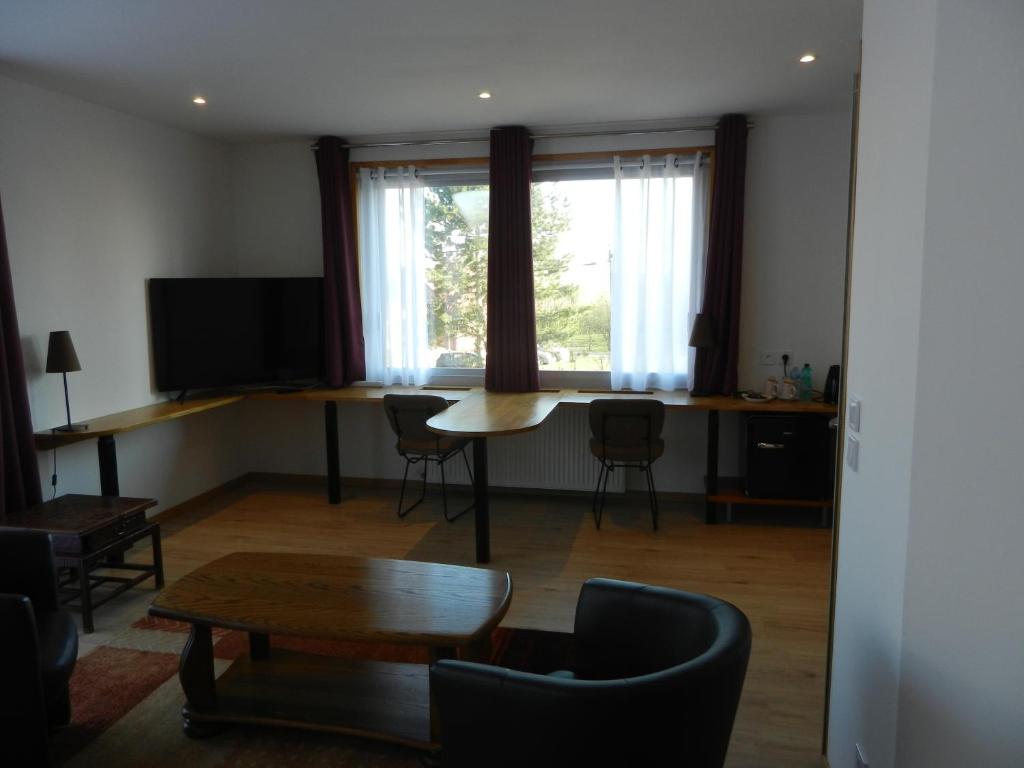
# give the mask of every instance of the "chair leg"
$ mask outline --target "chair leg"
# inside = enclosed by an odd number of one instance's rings
[[[446,486],[446,481],[444,467],[444,463],[453,454],[448,454],[440,459],[438,463],[440,468],[442,484],[443,512],[445,520],[450,523],[455,521],[472,509],[474,505],[470,505],[453,516],[449,516],[448,512]],[[463,457],[466,462],[468,470],[468,461],[463,450]],[[471,483],[472,485],[472,476],[470,473]]]
[[[645,467],[645,472],[648,485],[650,510],[651,512],[653,528],[656,532],[658,529],[658,515],[659,511],[651,464],[647,463]]]
[[[599,504],[596,517],[596,527],[600,530],[600,524],[603,517],[603,511],[606,499],[607,486],[611,471],[613,471],[614,465],[604,465],[604,479],[601,491]]]
[[[596,528],[600,529],[600,519],[598,515],[597,508],[600,491],[601,486],[605,471],[605,466],[603,461],[600,466],[599,473],[592,500],[592,514],[594,518]]]
[[[426,492],[426,474],[427,466],[424,462],[424,474],[420,498],[408,508],[403,511],[402,506],[404,499],[409,468],[418,461],[414,461],[406,457],[406,464],[400,494],[398,506],[398,517],[403,518],[423,502]]]

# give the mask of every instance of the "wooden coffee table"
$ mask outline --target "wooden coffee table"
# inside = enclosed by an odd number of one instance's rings
[[[427,646],[433,659],[457,657],[487,661],[491,632],[507,611],[512,591],[510,575],[504,572],[420,562],[322,555],[244,552],[231,554],[205,565],[164,590],[150,607],[150,615],[192,623],[190,635],[183,650],[179,677],[187,699],[182,711],[185,733],[196,738],[212,734],[228,723],[254,723],[336,732],[384,740],[427,750],[438,748],[439,725],[432,715],[427,665],[356,660],[301,653],[272,647],[271,636],[284,635],[311,638]],[[211,628],[217,626],[248,632],[250,649],[215,682]]]

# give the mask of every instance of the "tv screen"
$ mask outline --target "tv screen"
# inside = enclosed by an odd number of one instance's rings
[[[323,278],[152,278],[148,284],[152,346],[157,390],[163,391],[318,380],[324,376],[323,311]]]

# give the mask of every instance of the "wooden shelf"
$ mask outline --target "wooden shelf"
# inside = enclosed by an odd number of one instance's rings
[[[272,649],[268,659],[253,662],[247,654],[236,660],[216,682],[216,711],[199,712],[186,703],[187,719],[201,723],[241,723],[279,726],[338,733],[382,740],[424,750],[439,746],[432,737],[427,665],[353,660]]]
[[[738,477],[719,477],[718,483],[719,489],[717,493],[708,495],[708,500],[716,503],[746,505],[795,507],[819,509],[823,507],[833,507],[833,499],[796,499],[753,497],[747,495],[743,489],[743,479]]]

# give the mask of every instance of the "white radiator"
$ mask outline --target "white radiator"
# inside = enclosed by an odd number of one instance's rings
[[[586,408],[569,407],[557,409],[538,430],[520,435],[505,436],[488,439],[488,477],[490,486],[585,491],[593,491],[597,481],[600,465],[589,451],[590,433]],[[463,464],[458,458],[447,462],[446,473],[450,481],[457,483],[468,482]],[[624,491],[625,470],[616,470],[610,474],[607,489],[610,493]],[[436,480],[435,470],[431,468],[431,479]]]

